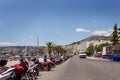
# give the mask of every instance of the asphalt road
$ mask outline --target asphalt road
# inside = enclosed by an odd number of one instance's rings
[[[38,80],[120,80],[120,62],[115,62],[107,60],[91,59],[79,59],[79,57],[77,56],[75,56],[73,57],[64,63],[60,65],[53,69],[53,71],[47,72],[41,72],[40,76],[41,74],[41,76],[38,77]]]

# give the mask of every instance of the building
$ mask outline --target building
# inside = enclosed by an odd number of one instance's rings
[[[120,44],[120,27],[118,27],[118,32],[119,42]]]
[[[110,41],[110,37],[100,36],[93,36],[89,37],[80,41],[72,43],[73,44],[65,45],[64,47],[67,51],[76,52],[82,51],[86,51],[86,50],[90,45],[97,46],[101,44],[108,43],[112,43]]]

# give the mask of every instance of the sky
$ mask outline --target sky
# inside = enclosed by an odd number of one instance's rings
[[[117,23],[119,27],[120,23],[120,0],[0,0],[0,46],[9,46],[14,45],[20,46],[29,45],[36,46],[37,44],[37,37],[39,37],[39,46],[45,46],[47,41],[48,42],[52,42],[58,45],[65,45],[81,40],[90,36],[97,35],[102,35],[106,36],[110,35],[113,30],[113,28],[116,22]]]

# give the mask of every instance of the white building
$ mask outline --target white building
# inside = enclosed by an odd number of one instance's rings
[[[91,45],[96,46],[97,44],[97,46],[104,43],[112,43],[110,41],[110,37],[100,36],[92,36],[88,38],[82,40],[69,45],[64,46],[65,49],[73,52],[86,51],[87,48]]]

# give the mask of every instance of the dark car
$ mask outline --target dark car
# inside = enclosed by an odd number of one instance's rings
[[[120,61],[120,54],[113,54],[109,56],[109,59],[115,61]]]

